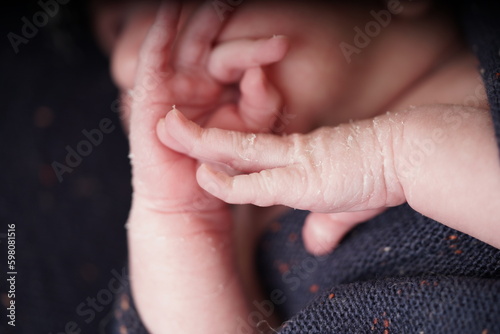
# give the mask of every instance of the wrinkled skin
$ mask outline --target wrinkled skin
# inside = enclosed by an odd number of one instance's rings
[[[239,204],[250,203],[261,206],[280,204],[316,212],[337,212],[374,210],[407,202],[420,212],[453,228],[461,230],[497,247],[500,243],[497,220],[500,201],[496,197],[500,190],[499,166],[492,124],[487,111],[463,106],[429,105],[407,112],[388,114],[373,119],[335,127],[324,127],[305,135],[278,136],[267,134],[252,134],[216,129],[202,129],[175,111],[168,114],[158,134],[164,144],[177,151],[205,161],[226,164],[243,173],[235,176],[211,169],[208,164],[202,164],[196,172],[199,185],[215,196],[229,203]],[[411,158],[420,142],[423,148],[418,161]],[[479,160],[482,165],[482,173],[473,173]]]
[[[123,118],[129,122],[134,192],[133,206],[129,221],[130,258],[134,293],[142,319],[152,332],[233,332],[250,311],[234,261],[234,246],[232,240],[232,219],[225,202],[264,205],[282,204],[319,212],[309,216],[304,233],[311,251],[318,253],[329,251],[349,228],[391,206],[407,201],[420,212],[497,246],[498,227],[492,217],[498,217],[498,190],[500,186],[496,147],[484,99],[474,108],[463,107],[466,96],[478,94],[474,59],[463,49],[451,58],[444,41],[455,41],[446,29],[435,31],[424,25],[416,28],[434,32],[423,52],[418,39],[406,45],[407,58],[389,48],[408,37],[398,31],[411,28],[397,21],[363,55],[363,61],[376,66],[367,72],[367,68],[355,64],[347,69],[341,57],[324,57],[335,64],[330,74],[338,75],[324,84],[334,91],[311,100],[306,88],[301,95],[302,76],[285,76],[295,64],[303,64],[300,49],[288,49],[287,37],[292,45],[301,35],[292,29],[285,31],[286,38],[269,39],[270,32],[250,34],[244,30],[245,17],[258,7],[250,7],[234,17],[221,32],[221,23],[207,10],[196,11],[173,42],[180,13],[172,8],[160,10],[155,24],[129,67],[135,78],[132,86],[126,77],[116,81],[125,89],[134,87]],[[297,119],[284,132],[307,132],[318,123],[329,125],[306,134],[281,135],[263,134],[284,103]],[[416,143],[431,138],[435,146],[417,163],[411,163]],[[376,85],[379,76],[397,72],[409,64],[411,69],[394,78],[393,85]],[[300,11],[296,18],[291,11],[293,26],[304,28],[296,21],[303,16],[311,29],[317,18]],[[307,83],[322,82],[327,79],[310,74]],[[241,98],[236,95],[229,83],[239,83]],[[257,55],[240,62],[230,62],[235,57],[244,58],[253,52]],[[334,84],[337,79],[355,78],[344,85]],[[478,161],[483,161],[481,173],[473,173]],[[284,28],[271,24],[268,29],[281,33]],[[226,167],[240,171],[239,175],[225,173]],[[267,10],[259,18],[268,19],[273,11]],[[316,106],[335,111],[324,115]],[[330,236],[317,245],[326,230]],[[344,124],[349,118],[367,119]],[[372,118],[386,110],[393,113]],[[368,87],[377,87],[375,95]],[[217,312],[207,312],[217,305]],[[258,66],[275,64],[264,69]],[[334,101],[321,100],[331,96]]]
[[[133,175],[133,201],[128,223],[131,277],[133,294],[143,321],[151,332],[225,333],[235,331],[239,321],[249,313],[241,282],[236,269],[232,238],[232,219],[227,204],[208,194],[198,186],[195,176],[198,161],[162,145],[155,131],[156,125],[175,104],[195,121],[220,127],[230,126],[234,129],[259,129],[268,122],[275,108],[279,108],[280,99],[259,68],[236,68],[242,75],[240,86],[242,97],[237,105],[225,101],[225,89],[206,72],[212,41],[222,25],[209,6],[203,6],[194,13],[186,29],[176,35],[180,9],[178,4],[170,2],[158,9],[157,17],[140,50],[134,87],[130,93],[129,126],[130,153]],[[272,51],[258,60],[259,65],[280,60],[286,52],[287,42],[283,37],[254,41],[257,49]],[[261,112],[261,119],[252,118],[255,108]],[[218,305],[217,312],[206,312],[214,305]],[[267,115],[262,106],[271,108]],[[194,313],[197,321],[191,321]],[[248,66],[243,61],[239,66]],[[228,68],[221,68],[228,73]]]
[[[262,38],[275,34],[283,34],[289,37],[292,47],[283,61],[265,68],[265,72],[280,93],[286,107],[279,110],[260,130],[277,130],[289,133],[310,131],[319,125],[336,125],[354,119],[368,118],[389,110],[394,111],[408,109],[409,103],[417,106],[428,101],[435,103],[463,103],[463,97],[474,91],[476,71],[472,57],[464,55],[450,20],[437,13],[427,14],[429,2],[401,2],[402,12],[391,17],[391,23],[359,54],[352,54],[352,62],[348,64],[339,47],[340,42],[353,43],[352,27],[362,27],[374,19],[370,12],[385,9],[381,4],[369,3],[348,6],[340,4],[316,3],[269,1],[253,1],[238,5],[217,39],[216,57],[207,64],[209,73],[221,83],[237,82],[242,74],[230,66],[256,56],[243,47],[249,39]],[[113,39],[110,33],[98,35],[105,49],[111,50],[114,79],[124,92],[131,88],[137,65],[138,50],[153,19],[157,7],[155,1],[128,4],[128,10],[122,5],[101,6],[96,19],[98,31],[117,31],[104,28],[118,21],[124,28]],[[353,225],[366,220],[383,211],[379,209],[373,211],[330,215],[312,214],[308,217],[304,230],[305,246],[313,253],[320,254],[330,251]],[[436,83],[440,80],[431,78],[438,91],[428,89],[420,98],[408,101],[408,88],[441,63],[447,63],[451,59],[457,66],[447,69],[441,69],[440,78],[447,77],[446,88]],[[250,229],[258,231],[255,222],[268,221],[269,217],[258,215],[248,219],[249,213],[247,209],[237,219],[250,221],[241,234],[247,236]],[[182,25],[195,4],[190,2],[179,18]],[[124,122],[128,121],[129,103],[125,103],[123,108]],[[254,109],[254,119],[266,120]],[[330,217],[337,223],[329,227]],[[124,93],[124,102],[130,97]],[[464,71],[459,77],[456,71]],[[231,123],[230,118],[223,123]]]

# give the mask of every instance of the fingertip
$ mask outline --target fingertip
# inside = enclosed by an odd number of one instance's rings
[[[177,26],[181,7],[178,1],[163,1],[157,10],[156,16],[149,30],[139,51],[139,63],[148,68],[150,72],[155,72],[164,66],[168,62],[170,54],[170,49],[175,39]]]
[[[308,252],[316,256],[322,256],[331,253],[339,243],[340,239],[335,233],[330,233],[333,231],[328,231],[328,227],[326,224],[332,223],[326,219],[327,218],[325,214],[310,213],[303,228],[303,238],[305,247]]]
[[[159,134],[163,134],[168,132],[167,129],[170,125],[171,122],[175,122],[175,118],[177,118],[176,116],[172,114],[172,111],[174,110],[170,110],[164,117],[160,118],[157,124],[157,131]]]
[[[168,112],[166,116],[159,119],[156,127],[156,131],[158,139],[165,145],[171,149],[182,153],[186,153],[187,149],[184,143],[186,141],[181,141],[182,133],[180,129],[183,125],[183,119],[186,119],[174,106],[172,110]]]
[[[217,171],[212,168],[206,163],[202,163],[199,167],[197,171],[196,176],[198,183],[204,190],[216,197],[221,198],[224,191],[230,183],[230,177],[226,174],[220,171]]]
[[[162,142],[163,142],[162,138],[164,138],[166,133],[166,126],[165,117],[164,119],[163,117],[159,119],[156,126],[156,131],[157,135]]]
[[[165,119],[176,120],[176,121],[181,120],[181,117],[184,117],[180,111],[176,109],[176,107],[177,106],[173,105],[171,110],[166,113]]]
[[[192,130],[193,129],[191,128],[196,126],[193,122],[189,121],[182,112],[177,109],[175,105],[173,105],[171,110],[166,114],[165,119],[165,126],[172,131],[177,132],[175,133],[179,132],[174,130],[177,130],[186,128],[190,130]]]
[[[168,146],[172,139],[167,130],[167,127],[165,117],[163,117],[158,120],[156,127],[156,133],[159,140],[164,144]]]
[[[163,130],[165,126],[165,118],[160,118],[157,124],[157,129],[159,130]]]
[[[261,66],[266,66],[281,61],[285,56],[289,49],[290,44],[288,36],[280,35],[253,40],[243,39],[226,42],[219,45],[213,50],[208,60],[207,69],[211,76],[223,83],[234,83],[240,80],[244,72],[248,69]]]
[[[271,41],[272,41],[283,48],[283,49],[288,50],[288,49],[290,45],[290,38],[288,37],[289,36],[276,34],[272,36]]]
[[[288,51],[290,46],[290,41],[288,37],[284,35],[274,35],[266,41],[259,52],[259,57],[262,57],[265,62],[261,65],[269,64],[280,61],[284,58]]]

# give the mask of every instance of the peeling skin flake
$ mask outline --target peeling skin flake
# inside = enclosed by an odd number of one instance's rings
[[[350,134],[347,138],[347,143],[348,147],[352,147],[353,138]]]
[[[252,144],[253,146],[256,136],[256,134],[251,134],[250,136],[249,134],[248,140],[251,146]]]

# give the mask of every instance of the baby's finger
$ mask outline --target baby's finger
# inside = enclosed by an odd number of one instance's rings
[[[289,40],[284,36],[272,36],[274,37],[256,40],[242,39],[226,42],[215,47],[209,57],[208,64],[208,72],[216,79],[224,83],[234,83],[240,81],[245,71],[250,68],[268,65],[282,60],[285,56],[289,47]]]
[[[205,1],[188,20],[184,25],[185,28],[180,32],[178,39],[179,43],[176,49],[175,63],[183,67],[189,68],[196,67],[201,67],[205,68],[209,55],[212,50],[214,41],[219,34],[219,32],[226,20],[220,18],[217,11],[214,9],[212,1]]]
[[[166,112],[158,107],[155,99],[160,95],[154,91],[161,82],[166,80],[169,61],[172,47],[176,38],[177,24],[180,12],[180,4],[175,1],[169,1],[163,3],[158,10],[156,18],[148,33],[139,53],[139,55],[136,78],[134,88],[130,93],[131,112],[130,119],[130,133],[131,149],[137,161],[146,160],[148,162],[149,158],[140,159],[139,155],[149,152],[151,144],[159,144],[154,134],[151,130],[155,127],[157,120]],[[161,91],[161,97],[166,96],[168,92]]]
[[[240,84],[241,96],[239,104],[239,112],[242,120],[247,127],[247,131],[268,132],[272,128],[279,110],[281,110],[283,103],[281,96],[275,87],[268,81],[264,72],[259,66],[246,71]]]
[[[111,50],[110,64],[112,77],[115,84],[119,87],[121,91],[126,91],[133,88],[136,75],[139,51],[155,18],[159,5],[151,2],[129,2],[126,6],[126,11],[133,11],[133,15],[127,15],[121,24],[122,31],[117,39],[113,43]],[[116,10],[115,6],[120,8],[122,4],[110,5],[113,9],[109,11]]]
[[[264,72],[261,67],[255,67],[247,70],[240,84],[240,96],[238,106],[233,103],[228,103],[219,107],[203,126],[208,128],[213,127],[224,129],[247,132],[254,131],[261,133],[271,132],[274,127],[277,116],[282,109],[283,101],[277,89],[268,81]]]
[[[158,123],[157,134],[162,143],[174,150],[188,155],[196,159],[203,161],[223,163],[235,169],[246,172],[252,172],[289,165],[293,156],[293,136],[279,136],[268,134],[254,134],[211,128],[205,129],[190,121],[177,110],[172,110],[167,115],[164,122]],[[268,154],[269,150],[273,150],[273,154]]]
[[[326,214],[324,213],[310,213],[307,217],[302,232],[305,248],[311,253],[317,256],[324,255],[331,252],[340,242],[345,235],[355,226],[360,223],[367,221],[383,212],[386,208],[377,209],[354,212],[346,212]]]
[[[266,207],[279,204],[291,207],[304,206],[312,206],[311,197],[303,201],[300,199],[307,189],[306,178],[304,170],[297,166],[281,167],[261,170],[260,172],[231,176],[224,172],[220,171],[215,171],[206,164],[202,164],[198,169],[197,174],[197,179],[199,186],[214,196],[230,204],[253,204],[259,206]]]
[[[253,134],[217,129],[203,129],[188,120],[177,111],[168,113],[164,122],[158,126],[158,136],[163,143],[172,149],[202,161],[222,163],[242,172],[252,174],[231,176],[211,171],[206,167],[198,169],[197,178],[200,186],[225,202],[236,204],[246,203],[264,206],[273,205],[278,203],[286,206],[318,212],[334,212],[357,211],[397,205],[404,203],[405,197],[394,167],[394,157],[391,144],[393,139],[390,135],[392,124],[389,119],[383,124],[369,120],[358,122],[354,125],[348,124],[333,128],[320,128],[307,135],[296,134],[281,136],[266,134]],[[209,188],[210,183],[217,185],[214,190]]]
[[[178,1],[166,1],[161,4],[158,10],[156,18],[154,23],[151,27],[140,50],[139,55],[135,85],[143,87],[158,81],[167,70],[171,59],[171,52],[176,38],[178,21],[181,7]]]

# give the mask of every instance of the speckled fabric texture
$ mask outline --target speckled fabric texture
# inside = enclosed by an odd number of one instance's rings
[[[74,0],[61,7],[59,13],[15,52],[6,37],[9,32],[20,34],[23,25],[22,16],[31,19],[40,9],[36,1],[21,1],[4,5],[0,14],[1,41],[0,46],[0,227],[1,270],[0,275],[0,333],[44,334],[75,333],[103,333],[112,320],[114,294],[120,292],[128,283],[124,274],[127,252],[124,225],[129,212],[131,193],[127,139],[122,130],[118,115],[111,106],[118,93],[110,78],[108,62],[97,47],[91,34],[73,15],[78,1]],[[9,301],[6,283],[6,242],[7,224],[16,224],[16,327],[8,326],[5,308]],[[58,178],[52,167],[54,161],[66,165],[67,147],[74,149],[83,141],[87,140],[83,132],[98,128],[102,119],[109,119],[114,130],[105,134],[80,161],[74,160],[69,170]]]
[[[500,251],[474,238],[445,226],[419,214],[405,204],[391,209],[367,223],[361,224],[350,232],[335,251],[326,256],[315,257],[307,253],[302,245],[301,230],[308,211],[294,210],[273,223],[261,241],[258,253],[259,272],[267,291],[265,299],[256,301],[263,306],[262,313],[274,313],[287,320],[276,333],[288,333],[441,333],[445,334],[468,333],[491,334],[500,332]],[[124,296],[128,302],[117,304],[117,324],[116,333],[147,333],[134,316],[136,312],[128,297]],[[242,325],[240,333],[246,333]]]
[[[481,73],[484,80],[496,133],[497,141],[500,148],[500,36],[500,22],[499,18],[500,12],[500,3],[493,1],[469,1],[464,5],[463,14],[464,19],[463,24],[466,36],[481,65]]]
[[[131,190],[127,140],[121,128],[116,109],[117,91],[109,77],[109,65],[98,49],[89,32],[72,16],[80,7],[81,1],[73,0],[61,8],[59,13],[14,53],[6,37],[0,50],[0,162],[0,248],[5,255],[7,224],[16,224],[16,306],[16,327],[7,326],[6,309],[8,302],[4,265],[0,277],[0,333],[116,333],[146,333],[131,299],[129,279],[126,266],[126,235],[124,227],[130,205]],[[306,253],[301,242],[301,227],[308,212],[293,210],[273,223],[260,242],[257,257],[258,271],[266,290],[265,299],[257,302],[272,307],[263,311],[279,314],[286,322],[275,333],[379,333],[500,334],[500,251],[477,240],[433,221],[403,205],[392,209],[351,231],[332,255],[316,258]],[[464,4],[462,21],[465,35],[480,61],[498,141],[500,145],[500,11],[495,1],[470,1]],[[4,37],[10,32],[20,33],[24,16],[30,19],[40,8],[37,1],[20,1],[5,7],[1,14],[0,26]],[[96,143],[87,156],[72,161],[73,166],[58,176],[52,165],[55,161],[67,166],[68,149],[76,149],[92,130],[100,127],[104,119],[107,132],[93,137]],[[66,22],[71,28],[61,27]]]
[[[288,319],[279,333],[398,333],[500,333],[500,251],[471,237],[429,219],[414,211],[407,204],[391,209],[372,220],[357,227],[349,233],[335,251],[323,257],[312,257],[302,247],[300,233],[307,211],[294,211],[283,217],[272,230],[264,236],[259,253],[260,271],[266,282],[268,296],[282,295],[276,309],[283,318]]]
[[[293,210],[274,223],[261,240],[257,257],[258,271],[266,289],[266,299],[257,302],[267,306],[261,312],[274,313],[287,320],[280,328],[268,332],[283,334],[302,333],[313,334],[336,333],[381,333],[452,334],[463,333],[492,334],[500,333],[500,250],[421,215],[405,204],[387,211],[369,222],[359,225],[347,235],[335,251],[323,257],[315,257],[307,253],[302,244],[301,229],[308,211]],[[463,28],[472,48],[480,60],[482,74],[486,87],[497,138],[500,148],[500,6],[491,2],[472,2],[463,3],[462,14]],[[120,312],[115,333],[144,333],[145,329],[134,330],[126,329],[128,324],[136,326],[136,322]],[[130,312],[135,312],[132,304],[126,304]],[[246,333],[243,325],[239,332]]]

